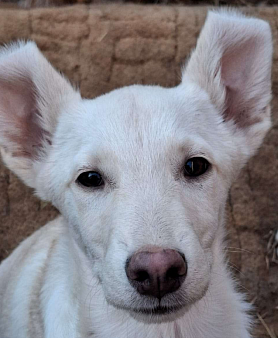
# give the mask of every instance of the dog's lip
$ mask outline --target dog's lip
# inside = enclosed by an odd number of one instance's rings
[[[127,311],[131,313],[145,315],[150,315],[154,316],[156,315],[160,316],[165,315],[169,315],[173,313],[175,313],[185,308],[189,304],[170,305],[169,306],[163,305],[155,305],[148,307],[130,307],[117,304],[110,300],[109,303],[115,307],[119,309]]]
[[[173,313],[178,311],[182,309],[184,307],[182,306],[156,306],[158,307],[150,308],[144,308],[132,309],[134,312],[142,314],[151,315],[165,315]]]

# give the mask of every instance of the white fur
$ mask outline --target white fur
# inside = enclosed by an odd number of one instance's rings
[[[51,222],[27,239],[0,265],[0,338],[63,338],[121,338],[125,337],[140,338],[250,338],[249,306],[238,292],[226,267],[223,244],[226,200],[230,186],[250,156],[257,150],[270,126],[270,83],[272,48],[270,28],[266,22],[227,11],[210,13],[198,41],[197,46],[184,70],[182,83],[175,88],[167,89],[156,86],[129,86],[92,100],[82,100],[79,93],[48,64],[33,42],[10,45],[0,53],[0,143],[6,164],[44,199],[52,202],[60,211],[62,216]],[[184,254],[188,264],[187,277],[179,290],[162,298],[161,306],[183,305],[180,311],[166,315],[145,315],[136,313],[136,309],[152,309],[158,306],[158,300],[138,294],[128,281],[125,271],[126,260],[137,250],[150,245],[176,249]],[[182,176],[185,160],[197,156],[205,157],[211,164],[210,171],[197,179],[189,179]],[[85,189],[76,183],[77,176],[83,171],[98,171],[104,176],[105,186],[101,189]]]

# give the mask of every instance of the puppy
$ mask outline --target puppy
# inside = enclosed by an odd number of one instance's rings
[[[235,289],[235,285],[227,269],[223,243],[226,202],[230,186],[248,159],[256,152],[271,124],[270,115],[272,44],[270,28],[266,22],[230,11],[210,12],[192,55],[183,71],[181,84],[174,88],[167,89],[156,86],[131,86],[119,89],[93,100],[82,99],[79,92],[49,64],[32,42],[13,44],[1,50],[0,59],[0,143],[5,164],[44,200],[51,201],[62,215],[27,238],[0,266],[0,338],[7,338],[207,338],[250,338],[249,306]]]

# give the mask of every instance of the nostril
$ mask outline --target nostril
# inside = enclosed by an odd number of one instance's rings
[[[171,279],[175,280],[184,275],[184,273],[182,273],[178,270],[180,269],[176,267],[171,267],[171,269],[170,267],[166,273],[166,277],[167,279]]]
[[[138,282],[143,282],[149,279],[150,279],[150,277],[147,271],[143,270],[138,270],[136,274],[137,274],[136,278],[133,279]]]
[[[129,280],[132,281],[140,283],[142,283],[150,279],[150,276],[147,270],[141,267],[141,269],[133,260],[132,263],[130,259],[129,258],[126,262],[125,271],[126,269],[126,274]]]
[[[185,263],[186,263],[185,255],[181,252],[179,251],[176,252],[181,256]]]

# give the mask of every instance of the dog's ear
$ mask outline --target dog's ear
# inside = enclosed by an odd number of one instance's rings
[[[189,80],[196,83],[207,92],[212,103],[223,116],[223,121],[233,128],[235,133],[244,133],[247,146],[247,157],[253,154],[260,145],[271,124],[270,119],[271,81],[272,47],[271,31],[268,23],[260,19],[248,18],[239,13],[232,11],[222,11],[216,12],[210,12],[198,40],[197,45],[183,73],[183,81]]]
[[[12,170],[27,184],[32,187],[35,187],[35,166],[46,154],[51,144],[54,131],[55,131],[59,113],[66,102],[79,95],[72,87],[67,80],[62,77],[48,62],[43,56],[33,42],[26,43],[16,43],[0,50],[0,140],[1,152],[8,167]]]

